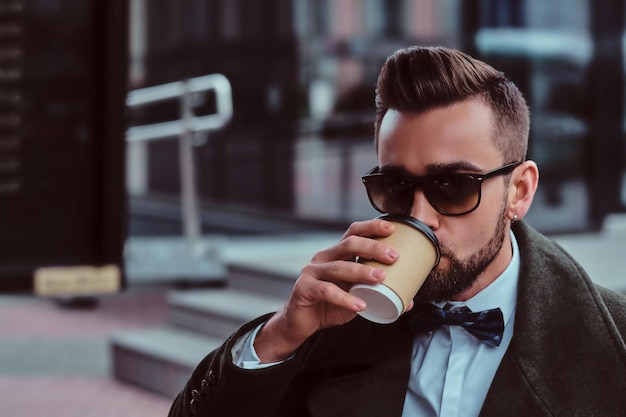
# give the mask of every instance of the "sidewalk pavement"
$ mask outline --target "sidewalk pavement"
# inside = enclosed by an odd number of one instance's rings
[[[110,336],[116,332],[163,325],[167,322],[167,287],[157,282],[151,287],[144,276],[137,282],[130,277],[130,287],[125,293],[101,297],[98,307],[90,309],[71,309],[60,307],[55,301],[22,295],[0,295],[0,416],[23,417],[41,416],[50,417],[152,417],[166,416],[172,400],[116,380],[111,375]],[[220,255],[225,262],[244,259],[250,264],[287,271],[295,276],[316,251],[329,246],[340,238],[340,234],[332,233],[264,237],[211,237],[212,243],[220,247]],[[552,236],[578,260],[597,283],[626,293],[626,215],[610,216],[604,229],[598,233]]]
[[[166,320],[165,293],[163,289],[141,289],[121,294],[101,297],[98,307],[87,309],[71,309],[60,307],[55,301],[20,295],[5,295],[0,298],[0,416],[23,417],[155,417],[167,415],[171,400],[113,379],[110,372],[111,360],[108,338],[115,332],[165,324]]]
[[[607,217],[603,228],[600,232],[554,236],[551,237],[569,252],[583,267],[595,283],[626,294],[626,214],[616,214]]]

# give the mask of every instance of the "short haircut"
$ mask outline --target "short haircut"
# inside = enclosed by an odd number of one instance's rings
[[[491,109],[494,126],[492,139],[496,148],[500,150],[506,162],[523,161],[526,157],[530,124],[530,117],[527,103],[517,86],[502,73],[486,63],[460,51],[443,47],[421,47],[415,46],[399,50],[389,56],[382,68],[376,84],[376,102],[375,143],[377,148],[380,125],[385,114],[390,109],[403,113],[419,113],[471,99],[481,100]]]

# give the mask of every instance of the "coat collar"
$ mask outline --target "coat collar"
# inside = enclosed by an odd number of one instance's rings
[[[480,415],[484,417],[510,415],[511,410],[518,410],[515,414],[536,416],[615,415],[612,411],[626,409],[626,396],[622,395],[626,387],[626,352],[623,341],[599,293],[582,268],[558,245],[521,222],[514,229],[522,259],[514,337],[494,379]],[[604,410],[597,410],[600,405]]]

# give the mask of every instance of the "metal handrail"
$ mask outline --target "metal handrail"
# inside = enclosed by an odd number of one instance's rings
[[[187,120],[177,120],[130,127],[127,131],[126,142],[148,141],[178,136],[189,130],[195,133],[201,133],[219,129],[228,123],[232,117],[233,113],[231,84],[223,74],[211,74],[182,81],[173,82],[131,91],[127,96],[126,103],[127,107],[137,107],[177,98],[184,100],[183,96],[211,90],[215,90],[216,98],[216,113],[198,117],[191,114]]]
[[[126,139],[127,143],[145,142],[174,137],[179,137],[179,146],[182,216],[184,232],[189,248],[193,255],[198,255],[201,250],[198,244],[201,233],[201,225],[199,213],[196,183],[195,165],[193,156],[194,136],[199,133],[205,133],[222,128],[231,120],[233,113],[231,84],[223,74],[212,74],[181,81],[173,82],[130,91],[125,102],[128,107],[137,107],[149,105],[162,101],[176,99],[180,99],[180,120],[169,121],[129,127],[126,132]],[[195,117],[193,95],[210,90],[215,91],[216,103],[216,113]]]

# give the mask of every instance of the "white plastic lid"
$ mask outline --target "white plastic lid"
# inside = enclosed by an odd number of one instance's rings
[[[365,284],[357,284],[350,289],[350,293],[360,298],[366,302],[368,307],[363,311],[359,312],[359,315],[373,322],[383,324],[388,324],[393,322],[399,318],[404,309],[400,297],[392,290],[388,287],[382,284],[369,285]]]

